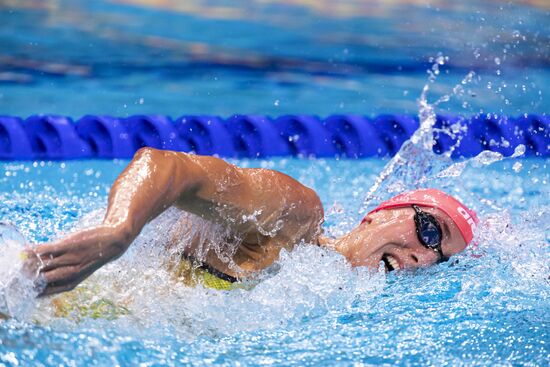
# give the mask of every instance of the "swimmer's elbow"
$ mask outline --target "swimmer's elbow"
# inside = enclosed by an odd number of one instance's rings
[[[135,156],[137,167],[141,163],[146,166],[156,184],[157,191],[163,193],[164,209],[182,199],[189,199],[189,196],[203,188],[209,176],[200,160],[213,157],[202,157],[197,155],[174,151],[153,149],[155,148],[144,147],[140,149]]]
[[[154,173],[151,177],[159,178],[165,176],[171,180],[185,173],[189,173],[191,169],[192,163],[191,155],[181,152],[166,150],[161,150],[149,147],[142,147],[135,154],[132,163],[141,166],[148,166],[149,172]]]
[[[176,151],[161,150],[150,147],[143,147],[138,149],[134,155],[132,161],[142,161],[146,160],[155,163],[159,163],[168,161],[172,160],[175,154],[185,155],[185,153],[175,152]]]
[[[132,160],[134,161],[144,159],[142,158],[150,157],[160,151],[156,149],[149,147],[143,147],[139,149],[138,149],[135,153]]]

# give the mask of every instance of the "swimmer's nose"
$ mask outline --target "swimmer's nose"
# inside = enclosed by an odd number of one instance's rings
[[[436,263],[438,259],[438,254],[430,249],[423,249],[410,253],[409,256],[412,267],[422,267],[429,266]]]
[[[414,252],[409,254],[409,266],[412,268],[418,268],[430,265],[432,263],[431,262],[430,258],[422,254],[414,253]]]

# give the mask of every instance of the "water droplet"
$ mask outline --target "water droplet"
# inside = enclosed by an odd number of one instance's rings
[[[501,59],[499,57],[495,57],[494,60],[494,61],[496,65],[500,65],[501,63]]]
[[[511,158],[515,158],[521,156],[523,156],[525,153],[526,148],[525,145],[521,144],[516,147],[512,156],[511,157]]]
[[[439,100],[439,102],[444,103],[444,102],[448,102],[450,100],[450,96],[449,95],[446,95],[442,96]]]
[[[522,164],[523,163],[518,162],[514,163],[514,164],[512,168],[516,173],[519,173],[521,170],[523,166]]]
[[[291,142],[298,141],[300,137],[300,135],[296,134],[288,137],[288,141]]]

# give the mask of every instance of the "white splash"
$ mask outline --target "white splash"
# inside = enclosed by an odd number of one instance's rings
[[[109,321],[111,324],[137,331],[167,330],[184,339],[191,339],[201,335],[218,336],[236,332],[274,328],[303,318],[317,317],[334,310],[347,309],[359,297],[364,301],[381,293],[385,283],[385,274],[352,268],[343,256],[333,251],[306,244],[298,244],[292,252],[283,250],[277,262],[259,275],[252,287],[227,291],[217,291],[199,285],[192,287],[177,280],[169,268],[168,261],[188,240],[185,235],[173,247],[174,234],[182,234],[182,221],[190,221],[191,226],[206,232],[203,238],[209,241],[221,235],[211,226],[205,226],[201,219],[175,209],[170,209],[147,225],[126,254],[116,261],[108,264],[96,272],[79,287],[87,292],[91,290],[93,300],[106,300],[115,305],[123,307],[126,312]],[[103,321],[89,318],[60,318],[51,299],[40,299],[39,306],[33,315],[33,319],[47,325],[65,324],[69,322],[88,323],[92,326]],[[103,212],[97,211],[83,218],[78,227],[91,225],[101,219]],[[216,246],[214,242],[209,242],[206,247]]]
[[[439,69],[449,59],[439,54],[438,57],[431,59],[433,66],[428,72],[430,81],[424,87],[418,102],[420,126],[411,137],[402,146],[398,152],[386,165],[367,194],[360,210],[361,215],[367,212],[372,203],[378,203],[404,191],[425,187],[439,188],[459,196],[468,204],[478,203],[479,199],[472,196],[464,186],[464,182],[457,180],[468,167],[477,167],[486,166],[505,159],[512,159],[522,156],[525,151],[525,146],[519,145],[512,156],[505,158],[501,153],[489,151],[483,151],[475,157],[461,161],[455,161],[450,158],[452,153],[460,144],[460,139],[446,152],[442,154],[436,154],[432,151],[435,144],[434,132],[448,135],[453,138],[459,137],[458,133],[467,131],[467,126],[459,121],[448,127],[434,130],[434,125],[436,121],[436,109],[440,104],[448,102],[451,98],[463,96],[464,92],[464,86],[474,81],[475,73],[471,71],[453,88],[452,92],[441,97],[433,103],[428,102],[427,95],[430,89],[430,84],[434,83],[439,73]]]
[[[35,284],[36,274],[31,273],[25,266],[24,261],[26,257],[23,254],[23,250],[28,244],[24,237],[18,232],[16,228],[8,224],[0,222],[0,319],[10,317],[21,318],[25,318],[33,308],[40,287]]]

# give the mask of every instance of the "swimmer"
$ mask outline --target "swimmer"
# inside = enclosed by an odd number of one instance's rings
[[[107,211],[101,224],[72,233],[56,241],[36,246],[33,250],[41,261],[40,271],[46,283],[43,296],[71,290],[102,266],[120,257],[129,247],[145,225],[170,207],[174,206],[228,229],[228,233],[234,233],[237,249],[228,255],[211,251],[199,256],[197,246],[189,246],[182,257],[194,263],[200,258],[200,270],[221,282],[234,283],[250,278],[273,263],[282,249],[291,250],[297,243],[313,244],[339,252],[354,266],[365,266],[376,270],[383,263],[386,271],[424,267],[444,261],[465,249],[473,237],[475,227],[478,222],[476,214],[451,196],[434,189],[422,189],[404,193],[384,202],[367,214],[358,226],[340,238],[329,238],[323,235],[322,226],[324,214],[321,202],[316,193],[285,174],[273,170],[240,168],[219,158],[145,148],[141,148],[116,180],[110,191]]]

